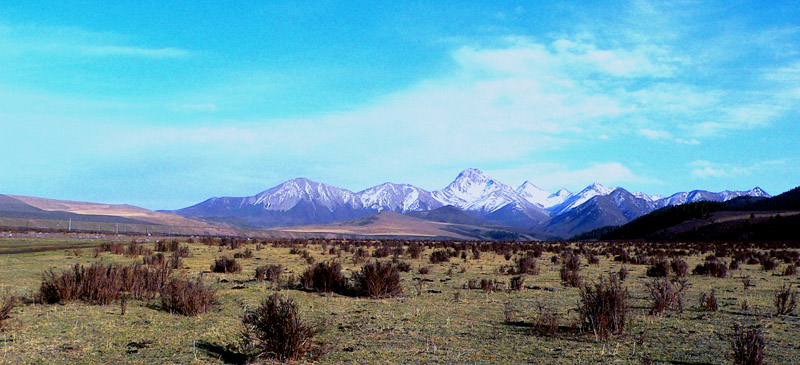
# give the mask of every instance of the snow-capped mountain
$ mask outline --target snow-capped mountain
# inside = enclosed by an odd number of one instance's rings
[[[688,192],[682,192],[676,193],[668,197],[655,201],[656,208],[678,205],[701,201],[705,201],[724,202],[741,196],[762,197],[768,198],[770,195],[758,187],[756,187],[747,191],[731,191],[727,190],[716,193],[703,190],[695,190]]]
[[[452,205],[474,214],[481,218],[519,227],[531,227],[545,223],[549,219],[549,215],[545,209],[528,201],[515,191],[515,189],[492,178],[477,169],[469,168],[464,170],[444,189],[432,192],[433,197],[446,205]]]
[[[444,204],[433,197],[431,193],[427,191],[408,184],[396,184],[388,182],[377,186],[363,190],[357,194],[363,207],[370,210],[381,211],[387,210],[404,213],[412,211],[424,211],[436,209],[444,206]]]
[[[540,188],[528,181],[526,181],[516,189],[517,193],[529,202],[547,209],[562,203],[573,194],[567,190],[562,188],[557,193],[552,193]]]
[[[468,211],[478,211],[493,212],[511,203],[516,203],[527,202],[516,193],[513,188],[497,181],[485,174],[481,171],[473,168],[464,169],[445,189],[435,191],[432,193],[435,198],[446,205],[452,205]]]
[[[740,196],[769,197],[767,193],[757,187],[748,191],[725,191],[716,193],[700,190],[677,193],[665,198],[638,192],[632,194],[621,188],[614,189],[595,183],[575,194],[563,189],[551,194],[528,181],[515,188],[497,181],[478,169],[464,169],[446,188],[430,192],[408,184],[385,183],[356,193],[348,190],[303,178],[290,180],[253,196],[212,198],[198,204],[174,212],[182,216],[224,221],[231,224],[255,228],[326,223],[357,218],[383,211],[402,213],[434,210],[449,205],[455,206],[476,218],[537,232],[572,234],[595,228],[599,225],[624,223],[662,207],[701,201],[726,201]]]
[[[242,204],[261,206],[266,210],[279,211],[286,211],[295,207],[300,202],[306,202],[316,207],[325,208],[332,211],[340,207],[345,206],[355,209],[360,209],[363,205],[358,195],[348,190],[317,182],[304,178],[297,178],[288,181],[254,196],[243,199]]]
[[[602,185],[598,183],[594,183],[587,187],[580,192],[573,194],[568,197],[561,203],[550,208],[550,212],[555,216],[564,213],[573,209],[588,201],[590,199],[596,196],[602,196],[609,195],[614,189]]]

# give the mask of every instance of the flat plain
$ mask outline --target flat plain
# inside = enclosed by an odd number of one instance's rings
[[[314,340],[319,349],[302,361],[329,363],[660,363],[719,364],[733,362],[729,336],[735,323],[759,328],[767,342],[764,353],[766,363],[800,363],[800,318],[795,314],[777,315],[773,302],[774,294],[786,285],[796,290],[798,274],[783,275],[786,268],[797,265],[797,243],[769,243],[659,244],[640,242],[489,242],[362,240],[272,240],[237,238],[177,238],[178,244],[188,246],[189,254],[171,275],[190,278],[200,277],[215,290],[218,304],[196,316],[183,316],[163,309],[157,299],[99,305],[76,301],[45,305],[35,300],[46,271],[64,272],[76,264],[140,264],[146,256],[117,254],[100,250],[103,244],[129,246],[133,239],[156,254],[156,242],[173,241],[173,237],[17,233],[3,233],[0,240],[0,297],[20,297],[0,335],[0,363],[217,363],[230,360],[240,338],[243,314],[273,293],[295,300],[303,321],[320,327]],[[623,266],[628,273],[621,284],[627,291],[627,315],[624,331],[603,341],[579,323],[580,288],[563,285],[560,273],[564,261],[573,256],[580,260],[579,274],[585,285],[618,275]],[[408,271],[401,272],[402,295],[380,299],[318,292],[299,287],[299,277],[316,262],[340,262],[345,278],[374,260],[407,264]],[[647,273],[660,260],[684,260],[688,267],[684,288],[682,310],[672,309],[653,315],[649,287],[655,279]],[[236,256],[242,270],[235,273],[212,273],[210,269],[216,258]],[[280,282],[255,280],[256,267],[282,265]],[[691,273],[694,267],[715,261],[729,268],[723,277]],[[531,257],[538,273],[518,273],[518,262]],[[715,310],[702,309],[701,297],[713,292],[719,307]],[[541,330],[540,321],[545,314],[556,321],[553,332]],[[447,261],[434,263],[430,257],[446,251]],[[511,280],[522,276],[523,283],[512,291]],[[422,249],[418,257],[413,257],[409,245]],[[760,261],[771,261],[777,265],[765,267]]]

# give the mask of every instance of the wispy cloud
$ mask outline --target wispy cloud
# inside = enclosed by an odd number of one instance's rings
[[[193,55],[192,51],[171,47],[148,47],[140,45],[131,45],[132,41],[125,36],[112,33],[96,32],[79,28],[46,26],[16,26],[0,24],[0,48],[7,57],[39,55],[44,56],[69,57],[128,57],[162,59],[187,57]]]
[[[771,160],[755,162],[746,165],[740,164],[713,162],[706,160],[696,160],[689,163],[686,167],[690,168],[693,176],[704,179],[713,178],[721,178],[751,175],[758,172],[773,168],[781,168],[785,166],[788,160],[784,159],[779,159],[775,160]]]

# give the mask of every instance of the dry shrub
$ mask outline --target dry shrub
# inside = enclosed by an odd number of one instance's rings
[[[124,251],[124,256],[128,257],[132,257],[144,255],[152,255],[152,251],[148,248],[144,247],[144,245],[136,241],[132,241]]]
[[[657,315],[662,313],[667,309],[677,310],[682,312],[683,306],[683,292],[686,287],[686,281],[671,281],[665,278],[663,279],[655,279],[651,282],[645,284],[652,300],[650,313]]]
[[[354,272],[352,276],[352,280],[354,284],[354,291],[361,296],[367,296],[373,298],[387,298],[402,295],[403,291],[398,267],[390,262],[375,262],[364,265],[359,272]]]
[[[239,258],[248,259],[253,257],[253,252],[250,248],[246,248],[244,251],[235,253],[234,256],[234,258]]]
[[[731,346],[732,352],[732,357],[734,364],[741,365],[760,365],[764,363],[764,353],[766,346],[766,341],[762,332],[758,327],[752,327],[748,328],[743,325],[737,324],[733,324],[732,331],[728,336],[728,340]]]
[[[533,325],[533,329],[540,334],[546,334],[555,335],[558,331],[558,325],[559,323],[558,318],[553,307],[545,304],[541,302],[537,302],[536,307],[536,314]]]
[[[14,296],[9,296],[3,300],[2,304],[0,307],[0,332],[4,331],[7,325],[7,321],[10,317],[11,310],[16,306],[17,302],[17,298]]]
[[[235,258],[231,258],[226,256],[223,256],[215,260],[214,264],[211,265],[211,271],[217,273],[236,273],[241,271],[241,265],[237,262]]]
[[[777,315],[787,315],[792,313],[796,305],[796,297],[797,293],[791,290],[791,286],[788,287],[784,284],[781,289],[777,290],[774,294],[773,299],[773,303],[776,309]]]
[[[199,277],[194,281],[192,281],[181,278],[171,278],[161,290],[161,298],[162,308],[168,311],[188,316],[193,316],[205,312],[213,305],[217,302],[215,291],[209,287],[204,285]]]
[[[512,291],[518,291],[522,289],[524,285],[524,280],[525,280],[524,276],[515,276],[510,279],[509,285],[509,289]]]
[[[710,293],[702,293],[700,299],[699,306],[701,310],[714,312],[718,310],[718,302],[715,294],[715,290],[713,288]]]
[[[303,287],[308,290],[313,290],[326,293],[334,292],[342,294],[346,292],[346,281],[344,276],[341,271],[341,264],[335,260],[327,262],[321,262],[306,270],[302,275],[300,280]]]
[[[527,256],[522,258],[517,259],[516,264],[516,273],[519,275],[528,274],[533,275],[537,275],[540,273],[540,269],[537,263],[537,259],[531,256]]]
[[[763,271],[770,271],[774,270],[777,266],[777,264],[775,260],[771,258],[765,258],[760,261],[761,267]]]
[[[724,263],[716,261],[712,261],[699,264],[693,269],[692,274],[695,275],[702,275],[711,276],[719,278],[726,278],[727,274],[728,267]]]
[[[688,264],[684,260],[680,259],[673,259],[670,263],[670,268],[674,276],[678,278],[686,277],[688,272]]]
[[[265,280],[278,283],[280,281],[280,277],[283,271],[282,265],[278,264],[273,264],[271,265],[264,265],[256,268],[255,275],[255,279],[262,282]]]
[[[629,272],[625,266],[624,266],[622,267],[621,267],[618,273],[618,277],[620,281],[625,281],[629,274]]]
[[[423,250],[423,247],[418,243],[414,242],[414,243],[409,244],[407,249],[406,251],[412,259],[419,259],[420,256]]]
[[[649,277],[665,277],[669,275],[670,271],[670,265],[667,260],[658,260],[655,264],[651,266],[647,269],[646,274]]]
[[[565,259],[560,270],[560,274],[562,285],[569,287],[580,287],[582,282],[579,272],[580,268],[580,261],[578,257],[573,255]]]
[[[449,261],[451,257],[450,252],[447,251],[449,250],[436,250],[438,251],[433,251],[430,256],[429,259],[432,264],[436,264],[445,262],[449,262]]]
[[[487,279],[483,278],[485,279],[481,279],[479,287],[484,291],[487,292],[491,292],[495,290],[496,290],[495,283],[494,281]]]
[[[399,261],[395,263],[397,267],[400,272],[410,272],[411,270],[411,265],[409,262],[403,261]]]
[[[590,330],[594,333],[596,340],[607,340],[612,336],[622,334],[624,330],[629,309],[627,302],[628,290],[622,287],[619,281],[614,279],[606,280],[601,279],[598,284],[581,286],[578,310],[580,324],[583,329]]]
[[[785,276],[793,276],[797,274],[797,270],[796,266],[792,263],[791,263],[787,265],[783,271],[782,275]]]
[[[282,299],[276,293],[262,301],[260,306],[250,311],[246,312],[242,320],[243,327],[242,338],[246,353],[253,358],[262,360],[270,358],[274,358],[283,361],[287,360],[294,361],[301,360],[305,354],[313,350],[317,347],[313,342],[313,338],[320,331],[317,327],[303,323],[298,312],[297,306],[292,299]]]

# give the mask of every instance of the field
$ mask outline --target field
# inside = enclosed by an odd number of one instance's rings
[[[125,264],[141,263],[147,255],[127,255],[100,250],[101,245],[127,247],[133,239],[155,253],[156,241],[167,242],[174,238],[56,234],[0,234],[0,297],[21,297],[0,335],[0,362],[12,364],[31,363],[215,363],[237,360],[243,315],[273,293],[294,300],[304,323],[320,326],[314,342],[319,346],[302,360],[329,363],[659,363],[721,364],[733,362],[729,335],[734,324],[759,327],[766,340],[765,363],[800,363],[800,320],[796,314],[777,315],[773,301],[774,293],[789,283],[796,291],[798,274],[783,271],[800,260],[797,244],[712,244],[584,243],[534,242],[516,243],[295,240],[252,240],[229,238],[180,239],[179,244],[189,249],[172,276],[201,279],[216,291],[217,304],[197,316],[184,316],[165,309],[156,297],[149,300],[132,299],[101,306],[78,300],[46,305],[35,300],[46,271],[62,272],[77,264],[89,265],[96,262]],[[393,261],[408,264],[410,270],[400,273],[403,295],[381,299],[314,291],[298,287],[302,273],[315,264],[337,260],[346,278],[371,261]],[[620,284],[627,289],[627,314],[624,330],[604,340],[579,322],[581,288],[562,285],[561,268],[573,256],[579,260],[579,275],[586,284],[596,283],[625,268],[629,274]],[[682,310],[670,309],[651,315],[652,301],[648,286],[655,279],[647,275],[660,259],[685,261],[688,267]],[[239,255],[240,273],[216,273],[209,270],[217,257]],[[254,280],[256,267],[275,264],[283,265],[280,282]],[[728,269],[724,278],[692,273],[694,268],[707,262],[721,263]],[[719,307],[715,310],[701,308],[700,297],[713,291]],[[519,274],[520,263],[530,256],[538,273]],[[525,278],[518,290],[508,288],[513,277]],[[420,256],[414,259],[408,245],[422,248]],[[446,262],[432,263],[431,256],[446,256]],[[555,322],[554,332],[540,324]],[[735,256],[739,267],[729,268]]]

